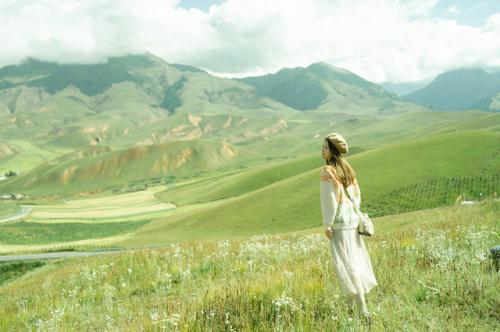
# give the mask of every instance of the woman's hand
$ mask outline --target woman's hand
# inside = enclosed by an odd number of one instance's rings
[[[329,240],[330,239],[333,237],[333,230],[331,228],[327,228],[326,230],[325,228],[325,234]]]

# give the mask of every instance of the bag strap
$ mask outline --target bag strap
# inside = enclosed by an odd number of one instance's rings
[[[354,201],[350,195],[349,191],[343,186],[344,189],[347,194],[348,197],[351,201],[352,202],[354,203]]]

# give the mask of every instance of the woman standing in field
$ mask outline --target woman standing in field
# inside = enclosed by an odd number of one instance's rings
[[[372,267],[370,259],[363,240],[358,232],[359,217],[354,209],[354,205],[360,206],[360,190],[355,177],[355,172],[349,164],[341,155],[347,153],[348,147],[344,138],[337,133],[332,133],[325,138],[322,150],[322,154],[327,164],[322,169],[320,181],[320,192],[323,221],[326,236],[330,239],[331,251],[336,272],[343,292],[347,295],[349,310],[352,311],[355,301],[369,324],[370,317],[365,300],[365,296],[377,283]]]

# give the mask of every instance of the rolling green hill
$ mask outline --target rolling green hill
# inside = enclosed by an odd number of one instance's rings
[[[497,170],[485,175],[441,177],[436,179],[424,181],[389,192],[367,202],[366,206],[366,210],[371,212],[372,216],[394,215],[412,211],[428,209],[460,203],[457,199],[460,194],[464,200],[475,201],[495,197],[500,190],[500,172]]]
[[[287,178],[315,168],[322,164],[321,158],[317,154],[285,161],[276,162],[252,168],[246,171],[235,172],[235,174],[224,174],[202,179],[197,181],[190,181],[185,184],[181,183],[173,186],[165,191],[157,194],[160,199],[169,201],[177,206],[186,205],[195,203],[213,201],[242,195],[251,192]]]
[[[74,193],[85,191],[98,191],[111,199],[115,193],[144,190],[148,187],[167,183],[167,189],[163,186],[153,190],[157,199],[177,205],[176,209],[163,212],[154,212],[135,220],[148,220],[145,224],[123,238],[118,233],[114,243],[139,245],[165,243],[182,240],[222,239],[231,237],[304,230],[319,226],[321,222],[318,180],[322,162],[319,152],[293,159],[268,161],[264,166],[256,164],[249,168],[235,159],[230,147],[216,142],[208,143],[201,141],[180,141],[178,142],[113,151],[93,149],[78,155],[70,154],[54,165],[46,165],[2,183],[0,192],[16,191],[31,195],[66,194],[60,198],[72,199]],[[351,151],[349,160],[356,170],[361,188],[363,210],[374,216],[382,216],[454,204],[457,194],[465,194],[468,199],[483,199],[499,189],[500,150],[497,145],[500,133],[494,130],[462,130],[457,132],[436,135],[390,144],[365,151]],[[191,147],[192,153],[179,164],[178,161],[188,155],[182,154]],[[36,228],[30,224],[22,230],[29,236],[28,231]],[[36,222],[53,223],[50,219],[45,220],[42,215]],[[85,211],[97,216],[97,211]],[[127,220],[109,220],[109,222],[121,222]],[[47,231],[58,226],[47,226]],[[46,209],[53,210],[49,204]],[[84,220],[79,222],[96,222]]]
[[[137,180],[161,176],[182,176],[194,175],[198,172],[214,169],[228,162],[238,155],[238,150],[226,142],[179,141],[175,142],[156,145],[140,146],[123,150],[98,153],[94,156],[84,157],[77,159],[69,157],[67,161],[57,162],[49,162],[36,168],[32,171],[3,182],[0,187],[0,192],[22,192],[32,194],[44,194],[83,191],[106,188],[118,185],[122,185]]]
[[[237,235],[263,234],[305,229],[318,226],[321,222],[319,203],[319,167],[288,177],[282,180],[276,179],[271,184],[249,192],[242,188],[239,196],[188,209],[164,219],[154,220],[137,231],[134,241],[141,244],[145,241],[171,241],[177,239],[193,240],[205,238],[223,238]],[[500,168],[500,155],[497,142],[500,138],[499,132],[470,131],[470,132],[446,134],[406,143],[397,144],[357,154],[348,159],[357,171],[362,193],[362,203],[367,212],[377,215],[387,214],[387,210],[380,209],[377,204],[383,199],[388,203],[387,196],[398,190],[427,181],[439,180],[443,177],[495,176]],[[190,202],[199,201],[195,197],[197,191],[202,199],[209,201],[219,194],[216,190],[213,196],[206,194],[207,183],[201,181],[188,187],[185,194],[192,193],[194,197],[189,198]],[[167,201],[183,194],[180,187],[178,192],[173,191],[170,199],[167,190],[161,197]],[[432,192],[419,195],[417,199],[411,195],[407,196],[408,200],[419,200],[425,203]],[[236,183],[240,177],[241,183],[245,183],[245,177],[252,173],[239,173],[233,177]],[[457,187],[458,192],[446,191],[455,198],[464,188]],[[486,182],[484,187],[475,187],[487,192],[492,185]],[[406,208],[405,212],[418,207],[418,204]],[[451,204],[449,200],[442,205]],[[438,202],[439,196],[433,196]],[[272,168],[264,171],[272,172]],[[219,182],[216,178],[214,185]]]

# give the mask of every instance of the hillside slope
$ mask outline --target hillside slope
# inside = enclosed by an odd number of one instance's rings
[[[22,175],[0,184],[0,192],[21,192],[31,194],[43,194],[71,192],[108,188],[129,183],[138,180],[156,177],[194,175],[198,172],[210,170],[217,168],[231,160],[238,155],[238,150],[226,142],[179,141],[164,144],[141,146],[122,150],[99,153],[95,155],[75,159],[69,156],[68,160],[61,162],[49,162],[36,168],[30,172]]]
[[[481,69],[461,69],[445,72],[439,75],[428,85],[421,89],[406,95],[405,99],[421,105],[431,107],[436,110],[445,111],[462,111],[468,109],[479,108],[485,110],[494,110],[489,107],[491,99],[500,92],[500,74],[490,74]]]
[[[319,226],[321,222],[319,203],[319,167],[284,179],[243,195],[191,208],[167,218],[156,220],[138,230],[132,242],[142,243],[146,241],[162,242],[177,239],[194,240],[204,238],[222,238],[237,235],[264,234],[304,229]],[[349,159],[358,174],[358,180],[361,186],[363,206],[369,206],[369,202],[393,191],[423,181],[435,179],[445,176],[466,176],[496,174],[500,168],[499,133],[480,132],[473,131],[459,134],[447,134],[406,143],[397,144],[358,154]],[[168,191],[161,197],[168,201]],[[377,213],[377,211],[367,209],[368,213]],[[194,186],[191,191],[195,196],[196,190]],[[201,189],[204,183],[199,183]]]

